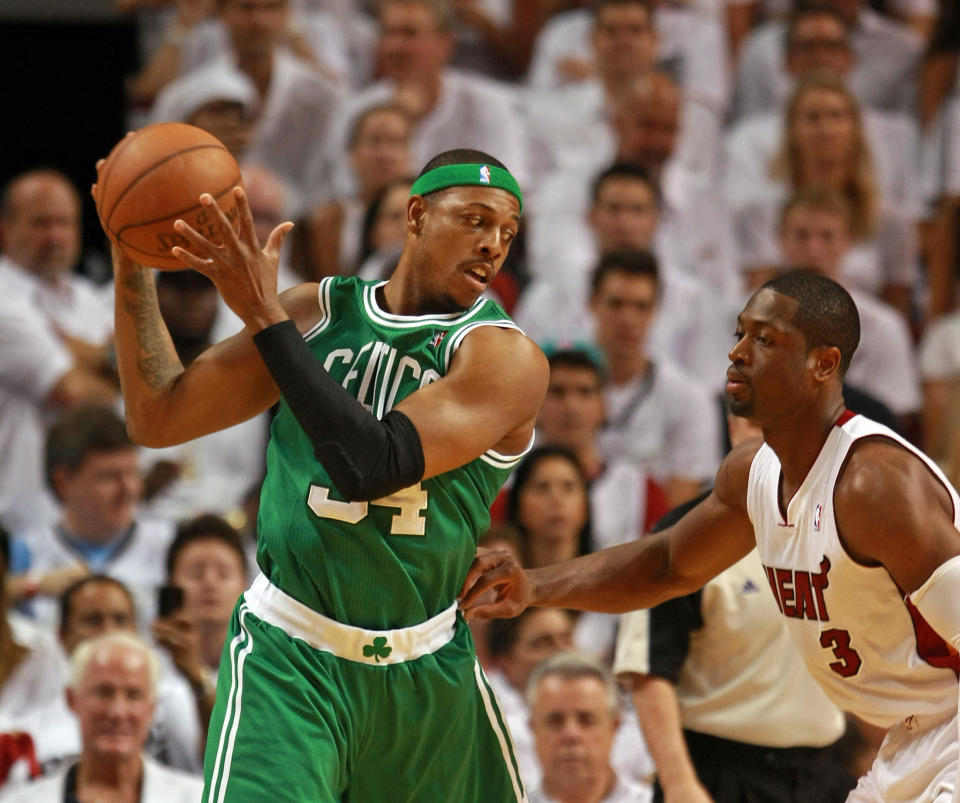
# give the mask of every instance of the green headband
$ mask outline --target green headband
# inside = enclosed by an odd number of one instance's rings
[[[423,195],[443,189],[456,186],[485,186],[503,189],[516,197],[522,213],[523,200],[519,185],[509,171],[499,167],[482,164],[452,164],[435,168],[417,178],[411,188],[411,195]]]

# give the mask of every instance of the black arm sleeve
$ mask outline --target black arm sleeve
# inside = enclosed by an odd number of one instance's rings
[[[313,354],[292,321],[287,320],[268,327],[255,334],[253,340],[290,409],[314,446],[315,454],[328,473],[338,492],[348,501],[367,501],[388,495],[418,482],[424,474],[424,457],[421,441],[414,425],[406,415],[394,409],[379,421],[330,376]]]

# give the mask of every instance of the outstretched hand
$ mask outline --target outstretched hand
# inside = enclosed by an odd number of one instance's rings
[[[236,200],[239,228],[236,232],[227,217],[211,195],[203,194],[199,200],[213,218],[212,231],[222,244],[218,244],[198,232],[183,220],[174,222],[174,229],[190,241],[190,250],[175,245],[171,252],[186,265],[211,279],[227,304],[247,325],[252,333],[288,317],[279,301],[277,289],[277,276],[281,249],[284,237],[293,227],[293,223],[285,221],[272,230],[265,245],[261,248],[256,233],[252,214],[242,187],[235,187],[232,191]]]
[[[458,597],[461,611],[467,619],[509,618],[519,615],[531,603],[532,589],[527,575],[514,554],[508,551],[479,549],[468,572]]]

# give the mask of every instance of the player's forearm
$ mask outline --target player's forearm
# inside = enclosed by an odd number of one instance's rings
[[[666,543],[659,536],[650,536],[641,540],[606,549],[572,560],[527,572],[531,590],[531,605],[617,613],[649,607],[690,590],[677,587],[667,578],[668,552]]]
[[[133,438],[143,443],[149,424],[159,422],[158,415],[162,408],[164,394],[177,377],[184,371],[159,309],[154,278],[150,269],[115,259],[115,337],[117,364],[125,406],[127,422]]]
[[[691,760],[683,734],[678,701],[673,685],[666,679],[648,675],[633,674],[629,676],[632,682],[632,700],[649,750],[656,766],[659,782],[668,796],[672,790],[677,790],[700,784]]]

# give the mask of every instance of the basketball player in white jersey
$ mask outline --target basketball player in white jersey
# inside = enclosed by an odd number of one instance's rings
[[[838,706],[889,731],[873,766],[847,800],[925,803],[958,802],[958,686],[960,629],[960,499],[934,463],[892,431],[845,409],[841,382],[859,338],[859,317],[851,298],[836,282],[814,274],[794,271],[775,278],[755,292],[738,318],[725,392],[733,412],[761,426],[764,438],[733,449],[720,467],[712,493],[674,526],[656,535],[553,566],[524,572],[507,552],[479,553],[461,592],[461,607],[474,617],[513,616],[529,604],[622,613],[696,590],[757,546],[775,599],[810,671]],[[491,587],[497,590],[495,602],[485,602],[480,596]]]

